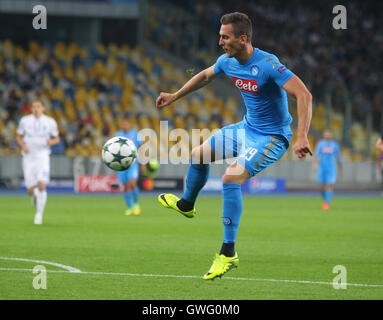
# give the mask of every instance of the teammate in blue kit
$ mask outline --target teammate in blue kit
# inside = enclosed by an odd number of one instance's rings
[[[343,174],[342,163],[339,146],[337,142],[333,140],[333,134],[330,129],[326,129],[323,134],[323,140],[319,141],[315,149],[313,161],[314,169],[317,173],[318,184],[320,185],[321,194],[324,200],[322,207],[323,210],[330,210],[330,204],[333,194],[337,176],[337,163],[339,167],[339,174],[342,175]]]
[[[124,171],[117,172],[118,181],[123,184],[125,201],[127,206],[127,210],[125,212],[126,215],[138,215],[142,212],[139,203],[139,190],[137,184],[140,168],[137,159],[134,164],[128,169]],[[123,118],[121,124],[121,130],[116,133],[115,136],[121,136],[132,140],[138,149],[140,142],[138,139],[138,134],[136,130],[131,129],[131,125],[128,118]]]
[[[219,254],[217,253],[210,269],[202,278],[209,280],[221,276],[238,265],[239,259],[234,247],[242,211],[242,203],[241,184],[281,158],[288,148],[292,133],[290,127],[292,119],[288,111],[287,92],[295,96],[297,100],[298,121],[297,140],[293,148],[299,158],[305,157],[307,153],[312,154],[307,136],[311,120],[312,110],[312,96],[301,80],[283,65],[276,56],[254,47],[251,42],[252,36],[252,23],[246,14],[236,12],[222,16],[219,37],[219,44],[225,53],[219,57],[215,64],[202,71],[190,79],[181,89],[174,93],[161,92],[156,101],[156,107],[160,109],[207,84],[220,74],[226,73],[240,91],[247,107],[247,112],[242,121],[228,126],[218,131],[200,146],[193,149],[191,155],[191,163],[187,173],[185,190],[181,199],[172,194],[162,194],[157,198],[163,206],[173,209],[190,219],[197,213],[194,205],[198,195],[208,179],[210,163],[222,159],[236,157],[236,161],[227,168],[223,177],[223,243]]]

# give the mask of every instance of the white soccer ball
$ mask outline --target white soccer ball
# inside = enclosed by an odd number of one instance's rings
[[[104,163],[111,169],[115,171],[123,171],[129,168],[133,165],[136,160],[137,156],[137,149],[134,143],[130,139],[123,137],[113,137],[107,141],[104,145],[102,152],[102,158]]]

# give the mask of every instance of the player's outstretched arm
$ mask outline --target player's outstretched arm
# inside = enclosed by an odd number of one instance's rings
[[[214,65],[205,69],[194,76],[188,81],[185,84],[181,89],[174,93],[169,93],[161,92],[159,96],[156,101],[156,109],[160,109],[170,104],[188,94],[192,92],[197,90],[210,82],[214,79],[216,75],[214,71]]]
[[[312,96],[302,81],[295,74],[281,87],[287,92],[295,96],[297,100],[298,125],[297,132],[297,140],[293,147],[294,151],[299,158],[305,157],[308,152],[311,156],[312,154],[311,148],[308,139],[308,134],[312,116]]]

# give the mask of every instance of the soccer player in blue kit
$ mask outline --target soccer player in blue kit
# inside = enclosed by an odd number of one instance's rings
[[[118,183],[119,182],[123,185],[124,191],[124,198],[127,206],[127,210],[125,212],[126,215],[138,215],[142,212],[139,203],[139,190],[137,184],[140,168],[137,159],[134,164],[130,168],[126,170],[117,172]],[[140,143],[137,131],[132,129],[128,118],[123,118],[121,124],[121,131],[116,132],[115,136],[124,137],[130,139],[136,146],[138,150]]]
[[[316,146],[314,154],[313,163],[313,167],[316,172],[317,170],[317,178],[320,185],[321,194],[324,200],[322,207],[323,210],[330,210],[330,204],[333,194],[337,176],[337,163],[339,167],[339,174],[342,175],[343,173],[342,162],[340,152],[339,144],[333,140],[333,134],[330,129],[326,129],[323,134],[323,138]]]
[[[158,200],[165,207],[172,209],[189,218],[195,217],[196,211],[194,204],[199,193],[208,179],[210,163],[222,159],[236,157],[236,161],[227,168],[222,178],[223,188],[223,242],[220,252],[216,254],[211,268],[202,278],[208,280],[221,276],[239,264],[239,259],[234,247],[242,211],[242,203],[241,184],[281,158],[288,148],[292,133],[290,126],[292,119],[288,111],[287,92],[296,97],[298,117],[297,140],[293,147],[296,155],[300,158],[312,153],[307,136],[312,116],[312,96],[302,81],[281,63],[276,56],[254,47],[251,42],[252,36],[252,23],[246,14],[236,12],[227,14],[221,17],[221,26],[219,34],[219,44],[225,53],[219,57],[215,64],[193,76],[181,89],[174,93],[161,92],[156,101],[156,108],[160,109],[207,84],[220,74],[224,73],[230,78],[240,91],[247,107],[247,112],[242,121],[223,128],[219,130],[191,152],[191,163],[187,173],[185,190],[181,199],[172,194],[160,194]]]

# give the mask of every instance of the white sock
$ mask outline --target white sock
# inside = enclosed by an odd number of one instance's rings
[[[35,188],[34,192],[36,196],[36,200],[37,213],[35,214],[42,216],[44,211],[45,206],[47,199],[47,191],[45,190],[40,190],[37,188]]]

